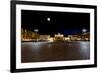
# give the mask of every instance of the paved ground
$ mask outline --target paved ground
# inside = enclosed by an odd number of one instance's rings
[[[22,42],[21,47],[22,45],[21,50],[21,59],[22,63],[29,62],[37,62],[52,61],[56,61],[71,60],[82,60],[89,59],[90,57],[90,43],[87,41],[77,41],[75,42]]]

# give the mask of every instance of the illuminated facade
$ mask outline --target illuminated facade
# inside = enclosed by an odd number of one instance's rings
[[[34,31],[34,32],[24,29],[22,29],[21,32],[21,41],[46,41],[50,42],[57,41],[89,41],[90,39],[90,34],[91,33],[87,32],[81,34],[73,35],[69,35],[66,37],[62,34],[59,33],[54,35],[54,37],[52,37],[49,35],[41,35],[37,32]]]
[[[54,37],[54,41],[64,41],[64,35],[59,33],[57,34],[55,34]]]
[[[90,38],[90,33],[88,31],[87,33],[83,33],[81,38],[83,39],[81,40],[88,40],[89,42]]]
[[[65,42],[66,41],[70,41],[70,38],[68,37],[64,37]]]
[[[21,29],[21,40],[24,41],[33,41],[39,39],[39,34],[35,32],[30,31],[25,29]]]
[[[29,31],[25,29],[22,29],[21,32],[21,40],[24,41],[28,41],[32,40],[32,31]]]
[[[38,38],[42,41],[48,41],[48,40],[50,37],[50,35],[40,35],[40,38]]]
[[[48,42],[54,42],[54,38],[53,37],[49,37],[51,38],[48,38]]]
[[[32,32],[32,40],[34,41],[38,41],[40,37],[40,35],[36,32]]]
[[[88,32],[86,33],[84,33],[76,35],[68,35],[68,37],[69,37],[71,41],[79,41],[77,40],[84,41],[89,41],[90,39],[90,33]]]

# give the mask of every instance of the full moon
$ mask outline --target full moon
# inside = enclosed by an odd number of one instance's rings
[[[47,21],[50,21],[50,18],[48,16]]]

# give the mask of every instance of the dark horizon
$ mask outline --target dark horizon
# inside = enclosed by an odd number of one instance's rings
[[[88,33],[90,30],[90,14],[88,13],[80,13],[64,12],[55,12],[51,11],[53,12],[49,11],[41,11],[25,10],[21,10],[21,17],[22,21],[21,24],[21,28],[26,29],[32,31],[34,31],[34,29],[38,29],[40,34],[51,34],[51,35],[59,33],[66,35],[71,34],[77,34],[82,33],[82,29],[86,29]]]

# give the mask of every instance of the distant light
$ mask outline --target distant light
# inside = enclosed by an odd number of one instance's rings
[[[65,40],[70,40],[70,38],[69,37],[65,37]]]
[[[52,20],[48,17],[47,20],[48,21]]]
[[[86,29],[82,29],[82,33],[83,31],[84,33],[88,31]]]
[[[56,37],[64,37],[64,35],[59,33],[54,35]]]
[[[38,29],[34,29],[34,32],[38,32],[39,30]]]
[[[48,42],[53,42],[54,41],[53,38],[48,38]]]

